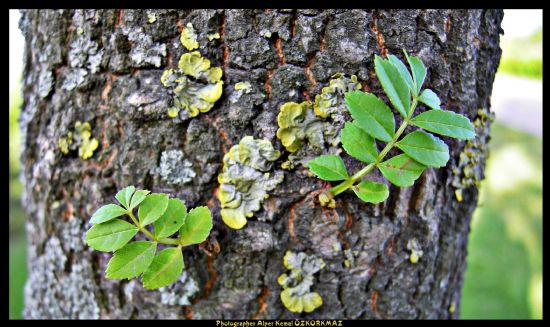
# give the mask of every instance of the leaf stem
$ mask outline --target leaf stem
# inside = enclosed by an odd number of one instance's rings
[[[131,210],[129,210],[128,213],[133,222],[143,234],[144,234],[150,239],[155,242],[164,244],[173,245],[178,245],[179,243],[178,239],[168,238],[157,239],[155,235],[142,226],[133,214]]]
[[[329,203],[324,199],[331,199],[335,196],[343,192],[353,186],[356,182],[369,173],[375,168],[377,164],[381,162],[387,153],[391,150],[410,122],[410,119],[417,105],[417,99],[413,96],[413,101],[410,108],[408,115],[403,121],[391,140],[378,155],[375,162],[368,165],[347,179],[343,182],[337,185],[322,193],[319,197],[320,202],[323,206]]]

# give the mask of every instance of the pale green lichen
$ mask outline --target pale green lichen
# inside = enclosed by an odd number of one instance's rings
[[[187,117],[180,115],[182,119],[189,117],[195,117],[200,113],[208,112],[214,105],[217,100],[221,97],[223,89],[223,82],[221,79],[223,73],[220,67],[211,67],[211,62],[207,59],[202,57],[198,51],[182,54],[177,69],[168,69],[164,71],[161,77],[161,83],[166,87],[172,89],[174,96],[173,98],[175,107],[168,108],[168,115],[173,118],[181,109],[185,109],[184,113]]]
[[[220,38],[220,34],[218,33],[214,33],[212,34],[208,34],[207,37],[209,41],[212,41],[214,39],[218,39]]]
[[[197,35],[193,27],[192,23],[187,23],[185,27],[183,29],[180,36],[180,41],[185,48],[190,51],[199,48],[199,44],[197,41]]]
[[[482,167],[488,152],[488,143],[487,141],[490,136],[490,132],[488,126],[494,118],[494,113],[486,109],[482,108],[477,111],[477,115],[474,121],[475,131],[478,137],[467,141],[464,149],[460,154],[458,163],[452,168],[453,174],[453,179],[452,184],[455,189],[455,194],[457,201],[461,202],[463,198],[463,190],[472,186],[479,186],[483,177]]]
[[[314,109],[315,114],[323,118],[327,118],[330,114],[336,121],[338,119],[337,115],[340,115],[347,110],[344,98],[345,93],[347,92],[361,89],[361,85],[357,80],[357,76],[353,75],[349,78],[340,73],[337,73],[330,78],[329,86],[322,88],[321,93],[315,96]]]
[[[407,249],[411,251],[410,255],[409,256],[410,262],[414,264],[418,262],[421,257],[423,256],[423,252],[418,242],[414,237],[413,239],[409,240],[407,244]]]
[[[340,132],[346,122],[350,119],[344,97],[346,92],[361,89],[361,85],[358,81],[356,76],[347,77],[340,73],[332,76],[328,86],[323,88],[321,93],[316,95],[314,103],[305,102],[299,103],[289,102],[282,105],[278,116],[278,125],[277,136],[290,154],[287,161],[283,163],[282,168],[291,170],[300,162],[303,166],[308,160],[308,156],[312,154],[310,146],[306,150],[298,151],[307,144],[315,147],[314,152],[320,150],[324,153],[337,153],[339,150],[338,146],[340,142]]]
[[[69,153],[69,147],[72,143],[72,133],[73,132],[69,131],[66,136],[62,137],[59,138],[58,142],[58,146],[60,149],[62,153],[67,154]]]
[[[267,140],[255,139],[251,136],[245,136],[238,145],[233,146],[223,159],[223,172],[218,177],[220,187],[217,196],[221,204],[220,214],[225,224],[234,229],[240,229],[247,223],[247,219],[253,216],[254,212],[258,211],[262,202],[269,197],[268,192],[272,190],[282,181],[284,176],[281,172],[276,172],[272,177],[268,171],[272,168],[272,163],[280,157],[280,152],[274,149],[271,143]]]
[[[287,151],[291,152],[295,152],[303,145],[306,140],[311,144],[318,148],[322,148],[324,143],[323,130],[323,125],[320,119],[313,114],[311,103],[307,102],[303,102],[299,104],[294,102],[289,102],[282,105],[277,118],[279,128],[276,134]]]
[[[153,13],[147,15],[148,19],[148,23],[152,24],[153,23],[156,21],[156,15]]]
[[[167,113],[170,118],[174,118],[177,117],[178,113],[179,113],[180,109],[174,107],[170,107],[167,112]]]
[[[305,312],[309,313],[321,306],[323,302],[321,296],[316,292],[310,291],[314,283],[314,274],[324,268],[325,264],[323,260],[312,255],[308,255],[303,252],[295,253],[288,250],[283,258],[283,265],[291,272],[281,274],[276,281],[284,288],[280,294],[280,298],[283,304],[289,311],[297,313]]]
[[[77,121],[75,124],[74,133],[70,131],[64,136],[60,137],[58,140],[58,146],[63,154],[67,154],[71,151],[78,149],[78,154],[80,158],[87,159],[92,157],[93,153],[98,147],[99,144],[97,139],[91,137],[91,127],[88,122],[84,123]]]
[[[260,31],[259,34],[265,38],[271,38],[272,34],[272,32],[266,29],[264,29]]]
[[[449,313],[453,314],[456,310],[456,305],[454,300],[453,300],[450,305],[448,310],[449,312]]]
[[[246,81],[247,82],[240,82],[236,83],[234,87],[236,91],[237,90],[243,90],[245,94],[246,93],[250,93],[252,89],[252,84],[251,86],[250,82]]]

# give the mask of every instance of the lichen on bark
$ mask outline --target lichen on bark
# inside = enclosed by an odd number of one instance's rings
[[[363,88],[384,98],[381,86],[374,77],[373,54],[391,53],[399,56],[402,48],[420,57],[429,69],[425,85],[439,93],[443,106],[474,119],[478,108],[490,108],[489,98],[500,54],[499,38],[502,10],[317,10],[305,9],[237,10],[24,10],[20,24],[25,36],[24,104],[21,112],[23,201],[28,215],[29,279],[27,284],[25,316],[30,318],[245,319],[398,318],[457,318],[460,313],[460,297],[470,219],[478,198],[476,185],[463,189],[463,202],[456,201],[452,184],[464,145],[461,141],[449,142],[451,159],[447,169],[427,170],[412,188],[391,189],[388,201],[378,205],[365,204],[344,192],[333,209],[322,209],[315,201],[315,192],[329,185],[308,176],[303,166],[290,171],[277,170],[289,155],[276,136],[278,111],[285,102],[313,101],[335,74],[356,75]],[[190,207],[208,204],[214,216],[213,234],[202,248],[183,251],[189,280],[163,291],[146,291],[133,281],[114,281],[102,278],[109,256],[92,251],[81,243],[91,214],[121,187],[132,185],[180,198]],[[217,176],[223,171],[223,156],[246,135],[268,140],[281,155],[266,172],[285,175],[242,230],[231,230],[221,220]],[[180,42],[181,31],[190,22],[196,33],[200,54],[222,70],[223,93],[210,110],[190,119],[166,118],[173,96],[159,81],[164,70],[174,68],[183,54],[190,52]],[[290,313],[281,302],[277,277],[283,273],[282,258],[286,250],[314,254],[327,264],[316,276],[315,290],[323,299],[323,305],[309,314]],[[75,121],[90,122],[99,145],[91,158],[82,161],[58,155],[57,141]],[[180,150],[197,175],[188,183],[171,183],[157,173],[163,151]],[[409,262],[408,240],[415,238],[424,254],[415,265]],[[250,94],[234,88],[238,82],[250,82]],[[359,166],[355,159],[343,156],[351,171]],[[481,156],[474,169],[482,172],[485,158]],[[319,154],[312,148],[304,152],[305,157]],[[220,251],[211,251],[210,246],[217,243]],[[187,303],[184,308],[166,303]],[[345,268],[345,259],[355,261]]]

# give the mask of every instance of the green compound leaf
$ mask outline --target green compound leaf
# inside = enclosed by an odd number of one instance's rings
[[[475,128],[468,118],[462,115],[450,111],[438,110],[430,110],[416,116],[412,120],[413,124],[426,130],[435,133],[459,139],[467,140],[475,138]]]
[[[151,264],[143,274],[142,281],[144,288],[149,289],[156,289],[171,284],[176,281],[181,274],[184,266],[183,258],[181,249],[176,247],[170,247],[159,252],[154,258]]]
[[[394,116],[389,107],[380,99],[373,94],[359,91],[353,91],[345,94],[346,103],[351,114],[358,126],[375,138],[386,142],[390,142],[394,134],[395,126]]]
[[[92,216],[90,220],[90,224],[99,224],[110,220],[125,214],[127,213],[127,210],[117,205],[113,204],[108,204],[98,209]]]
[[[130,207],[129,209],[131,210],[138,206],[140,203],[144,201],[144,200],[150,192],[151,191],[145,190],[137,190],[133,196],[130,202]]]
[[[167,209],[157,221],[155,221],[154,226],[155,235],[159,238],[164,238],[169,236],[173,234],[178,231],[183,224],[187,216],[187,211],[186,207],[183,202],[179,199],[169,199]]]
[[[125,221],[119,219],[115,219],[101,224],[94,225],[86,234],[85,241],[89,246],[98,251],[109,252],[117,250],[126,244],[138,231],[137,227]]]
[[[405,50],[404,51],[404,52],[412,72],[413,80],[416,87],[416,94],[420,94],[420,91],[424,82],[426,75],[426,68],[420,59],[414,56],[408,56]]]
[[[375,70],[378,78],[385,92],[393,105],[403,117],[407,117],[407,112],[410,107],[410,92],[405,82],[401,77],[397,69],[390,61],[381,59],[379,56],[375,55]]]
[[[389,196],[389,192],[388,188],[386,184],[378,183],[365,179],[355,186],[351,186],[356,195],[365,202],[374,203],[374,204],[382,202]]]
[[[185,221],[185,222],[179,231],[180,235],[180,243],[184,246],[195,244],[198,244],[206,240],[212,228],[212,217],[208,207],[202,206],[193,209],[189,212]]]
[[[404,63],[400,60],[394,55],[388,55],[388,59],[395,67],[398,71],[402,79],[403,79],[410,91],[416,94],[416,89],[412,77]]]
[[[441,102],[438,96],[430,89],[425,89],[422,93],[418,99],[421,102],[425,104],[429,107],[433,109],[441,109],[440,106]]]
[[[168,204],[169,198],[167,194],[157,193],[159,194],[151,194],[146,197],[140,205],[138,211],[138,215],[141,226],[145,226],[156,221],[166,211]]]
[[[357,159],[367,163],[371,163],[375,162],[378,155],[376,144],[373,138],[366,132],[362,129],[358,127],[356,122],[352,123],[346,122],[344,127],[341,132],[341,140],[343,147],[347,153]]]
[[[112,279],[120,279],[137,277],[138,276],[147,269],[153,260],[157,246],[156,243],[145,241],[138,241],[127,244],[115,252],[108,264],[106,272],[106,277]]]
[[[118,192],[115,196],[115,197],[124,208],[128,209],[129,207],[130,199],[133,194],[135,191],[135,187],[133,186],[129,186],[125,188],[124,188]]]
[[[310,160],[307,164],[311,172],[315,174],[318,178],[329,181],[334,181],[343,180],[349,177],[346,168],[342,159],[337,155],[323,155]]]
[[[383,162],[378,164],[377,166],[384,176],[393,184],[400,187],[407,187],[413,185],[415,180],[420,176],[426,167],[405,154],[401,154]]]
[[[395,145],[412,158],[421,163],[428,166],[439,167],[444,167],[449,159],[449,153],[448,146],[440,139],[428,133],[421,131],[414,131],[407,135]]]

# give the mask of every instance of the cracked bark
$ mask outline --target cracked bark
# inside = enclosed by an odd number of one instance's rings
[[[477,187],[464,189],[462,202],[457,202],[451,182],[464,142],[447,139],[452,156],[446,168],[427,170],[413,188],[392,188],[389,200],[379,205],[364,204],[348,192],[337,197],[337,209],[327,210],[312,201],[315,191],[328,185],[306,175],[303,167],[287,173],[284,180],[243,230],[230,230],[220,221],[218,200],[214,198],[224,153],[246,135],[270,139],[278,150],[284,150],[275,136],[277,111],[284,102],[313,99],[334,73],[356,74],[367,90],[382,96],[382,89],[373,74],[373,55],[387,51],[401,57],[401,47],[421,58],[429,69],[426,84],[439,94],[445,107],[474,119],[478,108],[489,108],[493,80],[501,52],[498,46],[502,10],[145,10],[24,10],[20,26],[26,38],[24,104],[20,119],[24,146],[22,157],[25,189],[23,202],[28,213],[29,263],[25,316],[29,318],[222,318],[230,319],[267,318],[458,318],[459,310],[449,312],[451,304],[459,308],[470,218],[478,200]],[[116,281],[105,279],[103,273],[110,255],[92,251],[83,242],[90,215],[101,205],[113,201],[116,190],[130,184],[181,198],[191,207],[207,204],[213,212],[215,222],[210,242],[184,251],[186,274],[171,288],[160,291],[145,291],[137,281]],[[211,111],[190,120],[175,122],[165,116],[170,97],[158,80],[164,69],[175,64],[184,51],[179,43],[180,28],[190,21],[199,33],[200,53],[224,70],[224,94]],[[323,258],[328,265],[320,272],[313,289],[322,295],[324,306],[310,314],[292,314],[281,305],[277,277],[283,272],[282,257],[287,249],[312,253]],[[89,121],[100,146],[88,161],[73,155],[62,155],[55,141],[78,121]],[[181,150],[197,175],[189,184],[169,184],[157,172],[162,151]],[[234,103],[228,101],[236,82],[250,81],[253,94]],[[416,237],[424,253],[417,265],[408,261],[407,241]],[[346,249],[354,250],[354,266],[347,268],[343,265]],[[218,32],[221,38],[208,41],[206,35]],[[155,14],[156,22],[148,23],[148,15]],[[483,172],[484,159],[474,168]],[[142,102],[130,104],[132,95]],[[271,37],[260,35],[269,30]]]

